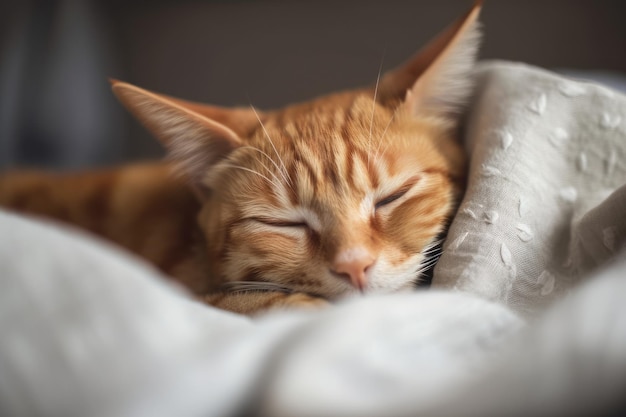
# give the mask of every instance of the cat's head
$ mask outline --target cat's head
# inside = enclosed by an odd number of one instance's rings
[[[390,292],[411,287],[428,266],[436,240],[445,227],[463,187],[466,163],[456,132],[459,114],[468,99],[479,40],[478,20],[479,3],[404,65],[382,76],[374,87],[330,95],[267,113],[250,108],[227,109],[193,103],[156,94],[122,82],[113,82],[114,92],[134,115],[165,144],[173,160],[178,163],[204,206],[198,220],[205,235],[215,277],[222,282],[243,281],[267,281],[295,290],[331,298],[359,291]]]

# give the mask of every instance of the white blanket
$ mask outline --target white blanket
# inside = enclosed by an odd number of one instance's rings
[[[166,283],[155,270],[128,255],[70,229],[62,229],[0,212],[0,416],[205,416],[250,415],[283,416],[437,416],[592,415],[626,409],[626,251],[626,192],[626,167],[626,98],[599,86],[566,80],[541,70],[515,64],[488,63],[479,70],[477,91],[467,120],[466,145],[472,159],[468,192],[454,221],[430,291],[351,300],[321,312],[273,314],[254,321],[190,302],[182,291]]]

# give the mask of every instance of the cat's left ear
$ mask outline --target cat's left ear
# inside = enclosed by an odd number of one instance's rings
[[[381,101],[395,102],[402,101],[411,114],[447,118],[460,112],[468,99],[473,86],[471,73],[475,64],[480,42],[480,27],[478,19],[482,1],[478,0],[468,12],[433,40],[417,54],[402,66],[385,74],[380,83],[379,94]]]
[[[208,170],[216,163],[227,156],[238,147],[242,145],[242,139],[232,128],[207,116],[215,114],[219,117],[220,114],[225,117],[229,114],[227,110],[221,110],[226,113],[213,113],[215,108],[209,106],[205,107],[151,92],[127,83],[111,80],[113,92],[127,109],[166,147],[170,156],[183,170],[190,178],[192,187],[202,193],[202,181]]]

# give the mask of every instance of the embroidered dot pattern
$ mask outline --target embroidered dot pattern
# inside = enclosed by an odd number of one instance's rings
[[[541,286],[540,293],[543,297],[553,292],[555,285],[556,280],[554,274],[544,269],[537,279],[537,284]]]
[[[465,240],[469,233],[468,232],[464,232],[464,233],[458,236],[451,244],[449,249],[453,251],[457,250]]]
[[[570,98],[579,96],[585,93],[585,88],[577,84],[568,81],[564,81],[559,84],[558,89],[563,95]]]
[[[526,224],[520,224],[517,224],[516,228],[518,232],[517,237],[523,242],[527,242],[533,239],[534,235],[530,227]]]
[[[543,114],[546,108],[547,102],[547,98],[546,94],[542,93],[529,103],[528,108],[535,113],[539,115]]]
[[[499,216],[498,212],[491,210],[490,211],[486,211],[483,216],[485,223],[489,224],[493,224],[497,222],[499,218]]]
[[[511,145],[513,142],[513,137],[511,133],[507,131],[503,131],[501,132],[500,133],[500,140],[501,146],[503,150],[507,150]]]
[[[571,187],[565,187],[563,188],[559,191],[559,195],[562,200],[566,202],[572,203],[576,201],[577,199],[578,194],[576,189],[575,188],[570,186]]]
[[[606,112],[601,115],[600,121],[600,125],[603,129],[610,130],[617,128],[620,124],[622,119],[620,115],[607,113]]]
[[[604,229],[603,228],[602,234],[603,232],[603,242],[604,246],[612,252],[615,252],[616,246],[616,231],[615,227],[609,227]]]
[[[520,217],[524,217],[528,212],[528,205],[525,199],[521,196],[519,197],[518,208],[518,213]]]
[[[487,177],[499,176],[503,176],[500,170],[492,166],[483,164],[482,167],[483,171],[483,175]]]
[[[561,203],[556,205],[553,200],[546,200],[554,214],[569,216],[579,215],[578,210],[586,206],[575,203],[588,201],[590,191],[595,199],[600,199],[599,191],[607,187],[606,183],[589,190],[587,183],[599,180],[598,169],[609,176],[621,169],[623,147],[604,142],[598,147],[593,141],[602,140],[601,134],[614,135],[623,133],[625,113],[620,113],[618,108],[587,108],[588,114],[580,113],[575,120],[561,118],[570,101],[573,108],[578,108],[579,100],[590,100],[599,95],[606,100],[610,92],[597,90],[575,81],[562,80],[552,83],[552,89],[537,90],[534,83],[529,86],[535,90],[525,91],[521,114],[518,107],[512,115],[525,120],[492,131],[487,138],[489,149],[488,157],[480,162],[478,173],[485,180],[493,177],[494,187],[503,187],[503,180],[510,184],[513,192],[521,185],[516,198],[512,202],[506,190],[486,207],[473,203],[461,211],[468,220],[483,233],[493,238],[495,253],[508,273],[507,280],[502,282],[504,303],[524,303],[524,289],[515,285],[518,263],[525,265],[522,273],[530,274],[528,283],[536,279],[536,289],[542,297],[554,294],[556,288],[566,291],[557,286],[560,270],[571,274],[579,273],[581,266],[576,247],[569,247],[564,260],[536,257],[537,264],[527,268],[529,251],[539,250],[551,237],[544,234],[543,223],[529,217],[530,212],[543,208],[542,203],[531,192],[536,191],[546,197],[545,191]],[[535,160],[518,159],[511,149],[525,153],[528,148],[527,140],[545,141],[537,151],[550,150],[550,144],[556,151],[550,154],[549,168],[561,170],[551,178],[537,178],[537,182],[522,183],[515,172],[537,169],[540,176],[542,167],[531,164],[540,161],[542,155],[534,154]],[[602,229],[602,243],[607,250],[614,252],[621,239],[615,226]],[[449,244],[452,250],[458,249],[469,235],[466,231]],[[585,95],[590,95],[577,100],[570,100]],[[511,214],[518,220],[511,222]],[[490,181],[486,187],[493,187]],[[507,210],[507,204],[513,211]]]
[[[512,259],[512,255],[508,247],[505,243],[502,243],[500,249],[500,254],[502,261],[503,262],[505,266],[509,267],[513,265]]]
[[[506,267],[508,271],[509,279],[511,280],[507,285],[507,289],[509,293],[512,285],[512,280],[516,279],[517,273],[517,268],[513,260],[513,258],[509,248],[505,243],[501,243],[500,250],[500,255],[503,263]]]
[[[550,143],[556,147],[560,147],[564,146],[565,142],[570,138],[569,134],[565,129],[561,127],[558,127],[554,129],[554,131],[549,135],[549,139]]]
[[[475,213],[472,209],[468,208],[466,208],[461,211],[466,214],[472,218],[473,219],[477,219],[477,217]]]

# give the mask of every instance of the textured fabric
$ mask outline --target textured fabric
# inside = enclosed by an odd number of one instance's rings
[[[520,64],[485,62],[477,72],[477,89],[467,120],[465,144],[471,159],[468,189],[450,230],[443,255],[435,270],[433,287],[469,292],[502,303],[525,315],[536,313],[554,298],[570,290],[588,273],[604,263],[623,245],[626,239],[626,188],[615,190],[626,183],[626,97],[601,86],[567,79],[539,69]]]
[[[535,323],[524,327],[518,318],[506,308],[470,295],[436,291],[358,299],[316,314],[276,314],[252,321],[190,302],[150,268],[109,247],[81,236],[0,213],[0,306],[0,416],[125,416],[134,417],[259,415],[264,416],[433,416],[600,415],[626,407],[626,303],[622,302],[626,286],[626,252],[612,268],[600,274]]]
[[[626,251],[623,247],[625,194],[624,181],[624,97],[593,85],[575,83],[527,66],[497,63],[482,66],[473,110],[468,117],[467,144],[472,160],[470,186],[454,224],[431,291],[353,299],[316,313],[276,313],[254,320],[199,305],[140,260],[76,231],[0,212],[0,416],[65,416],[189,417],[202,416],[446,416],[558,416],[617,415],[626,408]],[[570,294],[555,302],[557,294]]]
[[[174,382],[194,395],[195,385],[188,386],[196,377],[193,370],[220,348],[217,342],[208,343],[216,333],[224,340],[229,332],[250,328],[249,320],[219,310],[207,309],[185,298],[182,292],[167,284],[155,270],[123,252],[69,229],[65,231],[0,212],[0,416],[48,416],[189,415],[196,403],[177,405],[182,414],[168,413],[169,407],[176,406],[172,397],[159,405],[162,414],[136,413],[137,401],[147,395],[151,398],[161,391],[169,390]],[[224,411],[218,404],[233,408],[233,403],[216,401],[212,391],[202,389],[203,407],[213,403],[217,414]],[[243,373],[254,372],[254,365],[240,371],[235,383],[242,390]],[[220,372],[220,364],[200,382],[207,383]],[[229,388],[228,371],[218,381],[225,391]]]
[[[415,398],[410,381],[434,388],[422,391],[423,398],[443,389],[451,381],[472,375],[484,361],[484,352],[494,350],[521,327],[522,321],[505,308],[464,294],[420,293],[363,299],[316,314],[273,314],[254,323],[246,318],[190,302],[151,268],[122,252],[69,230],[58,229],[0,212],[0,335],[0,416],[135,416],[166,417],[238,415],[251,402],[257,413],[262,409],[271,415],[317,415],[340,415],[332,412],[358,410],[360,415],[383,415],[391,403]]]

